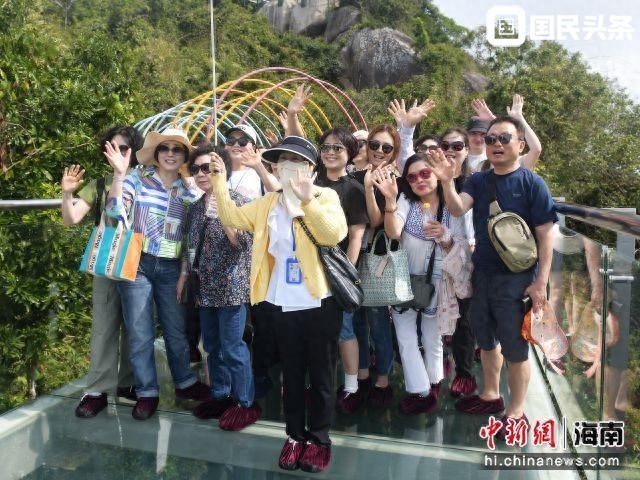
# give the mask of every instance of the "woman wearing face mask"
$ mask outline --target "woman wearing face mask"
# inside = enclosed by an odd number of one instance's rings
[[[368,219],[363,186],[356,180],[347,174],[346,167],[358,152],[358,143],[348,130],[341,128],[334,128],[323,133],[319,140],[321,155],[321,163],[318,167],[317,185],[330,188],[337,192],[347,220],[348,236],[339,245],[353,264],[357,264]],[[356,411],[365,401],[364,391],[358,385],[359,352],[354,327],[354,322],[362,321],[363,311],[359,310],[355,312],[344,312],[342,327],[339,338],[339,348],[345,376],[345,383],[338,389],[336,406],[341,413],[350,414]]]
[[[169,128],[161,132],[151,132],[146,136],[143,147],[137,153],[138,162],[145,168],[134,170],[127,175],[130,149],[123,156],[115,142],[105,143],[105,155],[114,169],[114,176],[105,211],[113,218],[124,219],[133,213],[133,230],[143,236],[142,253],[135,282],[118,282],[124,319],[130,341],[131,362],[136,379],[137,402],[131,414],[138,420],[146,420],[155,413],[160,398],[154,354],[155,327],[154,304],[161,324],[176,396],[182,399],[203,400],[209,397],[209,388],[198,380],[189,367],[189,347],[186,335],[186,307],[178,302],[176,293],[179,276],[188,274],[180,271],[183,240],[183,224],[188,206],[198,198],[182,181],[179,171],[192,148],[186,134],[181,130]]]
[[[363,307],[364,316],[354,318],[354,326],[359,347],[358,395],[366,396],[368,405],[375,407],[385,407],[390,405],[393,399],[393,391],[388,379],[393,365],[393,348],[391,322],[388,307]],[[380,124],[370,131],[367,144],[368,165],[366,170],[353,173],[354,177],[363,182],[365,189],[365,197],[370,226],[367,239],[372,240],[378,231],[383,228],[383,217],[386,201],[384,196],[374,184],[372,172],[379,170],[395,172],[395,163],[399,153],[400,138],[396,128],[388,124]],[[375,348],[376,359],[375,366],[377,377],[373,386],[370,377],[369,335],[371,335]]]
[[[250,282],[250,303],[265,302],[275,328],[284,379],[284,407],[288,437],[279,458],[279,467],[290,470],[301,468],[309,473],[324,470],[330,462],[331,448],[329,433],[335,401],[335,373],[337,358],[337,341],[342,322],[342,314],[331,294],[317,250],[305,230],[304,225],[321,245],[336,245],[347,235],[347,225],[337,192],[313,185],[312,171],[317,162],[317,151],[311,143],[300,137],[288,136],[278,145],[265,151],[262,159],[277,166],[276,173],[283,191],[269,193],[240,208],[230,199],[225,180],[225,166],[220,159],[212,157],[212,167],[218,174],[213,176],[213,187],[217,200],[218,213],[224,225],[252,232],[254,236]],[[308,372],[311,384],[309,412],[305,404],[305,378]]]
[[[470,395],[477,389],[477,383],[474,376],[471,372],[475,347],[475,341],[468,313],[470,299],[462,299],[460,303],[460,317],[453,335],[451,347],[455,364],[456,375],[450,386],[450,394],[455,397]],[[457,128],[451,128],[444,131],[439,145],[447,159],[453,160],[457,166],[455,182],[457,192],[461,190],[464,182],[472,173],[468,160],[469,150],[469,141],[467,131]],[[464,217],[464,230],[467,241],[472,249],[475,244],[472,217],[473,213],[471,209]]]
[[[369,133],[365,130],[358,130],[353,133],[353,137],[357,140],[358,144],[358,151],[356,155],[352,158],[352,164],[347,167],[347,169],[350,173],[365,170],[368,164],[367,149],[367,141]]]
[[[208,369],[211,381],[211,399],[206,400],[193,410],[194,415],[201,419],[220,418],[219,425],[224,430],[240,430],[254,423],[260,418],[261,410],[258,404],[254,403],[254,388],[250,352],[243,338],[249,298],[249,277],[251,258],[250,254],[252,239],[250,234],[223,226],[217,214],[216,197],[213,192],[212,181],[211,158],[217,157],[213,143],[198,147],[190,156],[189,171],[198,187],[205,193],[190,209],[187,219],[188,254],[183,260],[182,270],[193,268],[197,270],[200,283],[197,294],[203,345],[207,355]],[[230,198],[239,206],[246,204],[249,200],[230,187]],[[178,285],[178,296],[182,293],[187,277],[181,276]]]
[[[451,216],[445,206],[441,187],[425,161],[426,155],[417,153],[407,159],[400,184],[402,194],[396,203],[398,184],[388,171],[375,171],[373,180],[386,198],[385,231],[390,238],[400,240],[401,247],[406,250],[409,258],[409,270],[412,275],[424,275],[431,271],[431,282],[438,293],[442,274],[441,264],[444,257],[455,242],[464,242],[464,224],[462,219]],[[400,403],[400,408],[403,413],[411,415],[433,412],[436,408],[443,374],[443,354],[438,315],[438,294],[435,293],[428,308],[417,311],[411,308],[392,307],[393,320],[396,330],[404,375],[405,384],[408,394]],[[419,348],[419,343],[424,347],[424,357]]]

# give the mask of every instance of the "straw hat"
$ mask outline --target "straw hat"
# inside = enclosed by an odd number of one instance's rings
[[[143,147],[137,151],[136,156],[139,163],[146,166],[152,164],[154,161],[154,153],[158,145],[166,141],[174,141],[183,145],[187,148],[190,154],[195,148],[190,143],[186,134],[183,130],[175,128],[167,128],[161,132],[155,131],[149,132],[145,138]]]

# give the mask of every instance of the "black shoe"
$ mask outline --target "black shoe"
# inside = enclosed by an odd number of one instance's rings
[[[120,397],[125,398],[131,401],[137,401],[137,397],[136,393],[135,388],[134,386],[126,386],[124,387],[117,387],[117,397]]]

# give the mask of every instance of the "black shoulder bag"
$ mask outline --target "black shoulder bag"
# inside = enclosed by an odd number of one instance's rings
[[[207,226],[209,223],[210,218],[206,217],[199,234],[199,239],[194,258],[193,264],[189,270],[186,286],[186,291],[184,301],[188,304],[196,306],[198,305],[198,301],[200,289],[200,281],[198,269],[202,250],[204,237]]]
[[[353,312],[359,308],[362,303],[364,298],[364,294],[360,284],[359,273],[339,246],[320,246],[301,217],[296,217],[300,225],[314,245],[317,247],[319,256],[324,268],[325,274],[332,294],[341,309],[347,312]]]

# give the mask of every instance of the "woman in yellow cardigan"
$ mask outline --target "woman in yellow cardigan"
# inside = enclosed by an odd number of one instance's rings
[[[213,179],[219,217],[223,224],[253,233],[250,296],[252,305],[263,301],[274,312],[273,318],[284,379],[284,407],[288,437],[279,458],[279,467],[289,470],[300,468],[308,472],[319,472],[328,466],[331,456],[331,444],[328,433],[335,403],[335,373],[337,358],[337,341],[343,316],[331,294],[317,250],[299,223],[303,221],[320,245],[335,246],[347,235],[347,224],[337,193],[333,190],[313,185],[313,169],[317,162],[317,151],[311,143],[300,137],[288,136],[278,145],[263,152],[262,159],[273,164],[283,190],[267,194],[239,208],[229,197],[223,160],[212,153],[212,168],[219,173]],[[305,402],[305,377],[308,372],[311,384],[308,421]]]

